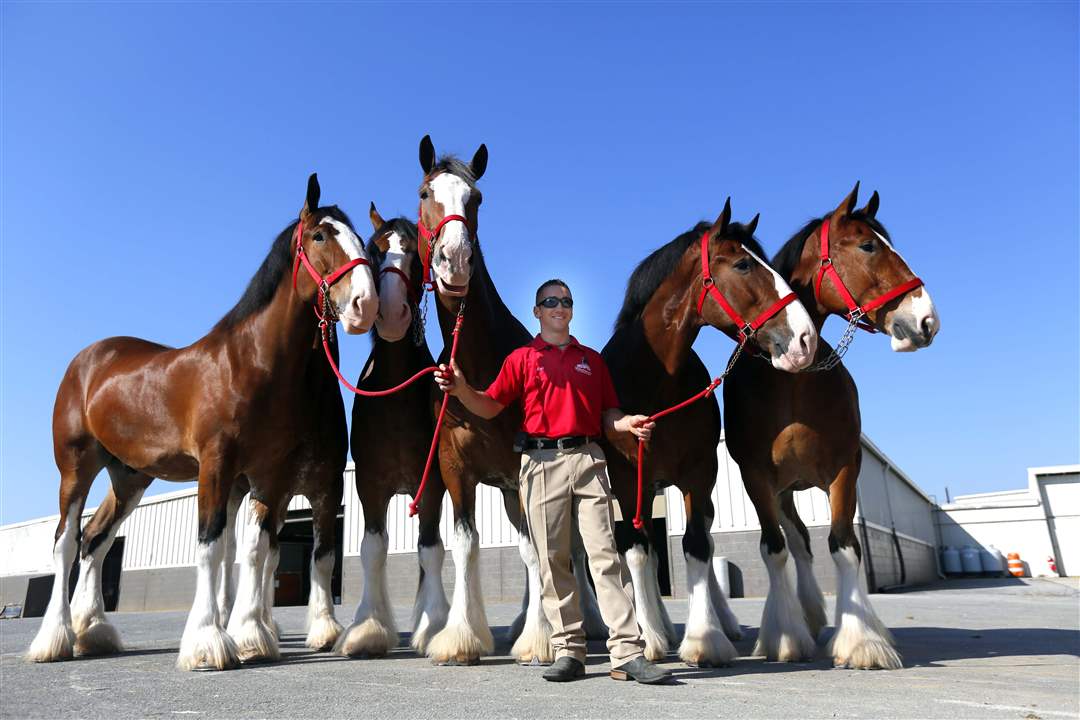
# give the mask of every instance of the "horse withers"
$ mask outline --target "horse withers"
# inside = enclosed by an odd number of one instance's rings
[[[862,548],[855,533],[856,487],[862,458],[860,413],[856,385],[832,348],[822,341],[812,371],[793,375],[778,372],[752,358],[739,359],[723,388],[728,450],[740,467],[744,485],[762,525],[760,551],[771,581],[755,652],[771,660],[798,661],[814,657],[818,634],[827,622],[822,594],[813,576],[810,534],[795,510],[793,491],[817,487],[828,492],[832,514],[828,545],[837,569],[836,628],[828,647],[836,665],[858,668],[898,668],[902,665],[890,634],[875,614],[859,579]],[[864,208],[856,210],[858,184],[834,211],[805,225],[774,257],[774,266],[796,291],[819,331],[831,313],[850,319],[840,352],[849,344],[858,322],[889,335],[895,351],[913,351],[930,345],[941,325],[930,295],[893,246],[887,231],[876,218],[880,196],[875,192]],[[796,566],[796,587],[792,587],[785,570],[789,547]]]
[[[692,347],[701,329],[709,325],[747,344],[744,354],[763,353],[774,368],[794,373],[812,362],[818,336],[805,309],[796,301],[788,301],[792,290],[763,259],[764,254],[754,235],[758,217],[746,224],[731,221],[730,198],[714,223],[700,223],[652,253],[632,273],[613,335],[603,350],[625,412],[651,415],[684,401],[710,384],[709,372]],[[742,632],[716,580],[712,566],[713,544],[710,529],[715,514],[711,496],[718,468],[716,451],[722,427],[716,397],[712,395],[658,421],[644,457],[643,484],[647,520],[640,531],[626,525],[618,534],[619,550],[625,555],[633,583],[638,618],[649,659],[662,660],[678,638],[660,598],[654,544],[667,538],[652,538],[649,509],[656,488],[674,485],[683,495],[687,521],[682,543],[686,563],[689,613],[678,654],[686,663],[705,666],[729,664],[738,654],[729,639],[738,639]],[[630,518],[637,501],[636,443],[615,435],[604,442],[612,484],[624,518]]]
[[[249,515],[259,528],[248,561],[255,566],[265,564],[276,545],[276,532],[299,476],[340,470],[344,463],[345,438],[318,438],[328,406],[311,389],[313,377],[325,372],[326,361],[311,351],[321,339],[312,303],[331,329],[338,318],[349,333],[369,330],[379,309],[375,283],[364,253],[347,217],[335,207],[319,207],[320,188],[312,174],[300,218],[280,234],[239,302],[208,334],[188,347],[175,349],[132,337],[109,338],[87,347],[71,362],[58,391],[53,418],[54,455],[60,474],[60,513],[53,554],[56,579],[43,623],[28,652],[29,661],[49,661],[72,657],[76,641],[68,599],[68,571],[78,550],[81,513],[91,484],[102,467],[108,469],[116,498],[138,496],[128,488],[147,485],[153,477],[181,481],[198,477],[197,587],[181,643],[177,666],[182,669],[235,667],[246,649],[259,648],[270,657],[277,656],[276,635],[262,613],[265,583],[254,583],[244,608],[234,607],[230,625],[240,617],[241,638],[235,639],[225,632],[218,603],[230,506],[237,483],[248,482],[254,499]],[[113,528],[135,507],[130,500],[116,507]],[[319,450],[333,447],[340,444],[340,459],[323,456]],[[83,544],[84,557],[101,549]]]

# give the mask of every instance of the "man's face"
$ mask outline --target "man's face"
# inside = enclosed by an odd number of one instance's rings
[[[568,331],[570,322],[573,316],[573,309],[564,307],[561,302],[551,309],[540,303],[534,307],[534,316],[539,319],[540,325],[542,330],[559,333]],[[564,287],[556,285],[552,285],[544,287],[540,293],[541,303],[547,298],[552,297],[560,299],[572,297],[570,292]]]

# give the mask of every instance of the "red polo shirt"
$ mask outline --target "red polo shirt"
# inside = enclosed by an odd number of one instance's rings
[[[582,345],[572,336],[568,346],[562,350],[546,342],[538,335],[533,341],[511,353],[504,362],[499,374],[485,393],[500,404],[507,405],[520,398],[523,404],[524,416],[523,430],[529,435],[551,438],[578,435],[598,436],[601,431],[601,416],[603,411],[620,406],[607,366],[599,353]]]

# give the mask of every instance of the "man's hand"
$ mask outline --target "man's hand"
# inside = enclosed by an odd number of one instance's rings
[[[652,432],[655,426],[655,422],[649,420],[648,416],[642,415],[624,415],[616,424],[616,429],[622,432],[630,433],[639,440],[648,441],[651,437]]]
[[[451,360],[449,368],[446,364],[440,364],[434,374],[436,383],[443,392],[455,396],[460,397],[462,392],[467,386],[464,376],[458,367],[455,360]]]

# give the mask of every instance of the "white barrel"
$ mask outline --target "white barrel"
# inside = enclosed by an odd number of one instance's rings
[[[980,551],[980,560],[982,567],[982,572],[995,577],[1000,576],[1004,570],[1004,556],[995,547],[991,546]]]
[[[942,563],[944,571],[947,575],[960,575],[963,571],[959,551],[955,548],[947,545],[942,551]]]
[[[720,588],[726,597],[730,598],[729,562],[726,556],[716,556],[712,558],[713,569],[718,581]]]
[[[970,546],[964,546],[960,551],[960,558],[964,574],[978,574],[982,572],[982,568],[979,550]]]

